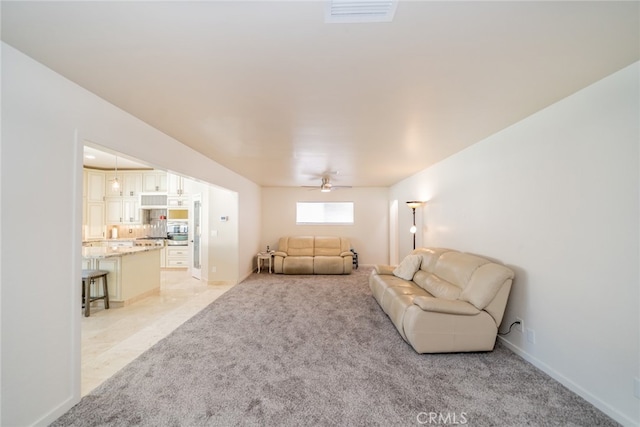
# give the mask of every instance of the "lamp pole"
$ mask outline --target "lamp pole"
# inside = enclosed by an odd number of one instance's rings
[[[413,238],[413,248],[415,251],[416,247],[416,227],[415,214],[416,208],[414,207],[412,208],[413,220],[413,226],[411,230],[412,230]]]
[[[408,206],[408,207],[412,209],[413,221],[412,226],[409,231],[413,234],[413,248],[415,251],[416,247],[416,234],[417,230],[415,216],[416,208],[423,205],[426,202],[420,201],[410,201],[406,202]]]

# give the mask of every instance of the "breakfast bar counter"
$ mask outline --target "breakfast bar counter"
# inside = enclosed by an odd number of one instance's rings
[[[163,248],[150,246],[138,247],[116,247],[109,246],[105,247],[82,247],[83,269],[102,270],[109,271],[108,277],[109,299],[114,307],[123,306],[159,292],[160,288],[160,253]]]

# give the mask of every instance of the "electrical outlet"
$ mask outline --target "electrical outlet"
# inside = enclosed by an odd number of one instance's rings
[[[536,344],[535,331],[531,329],[526,329],[527,335],[527,341],[531,343],[532,344]]]
[[[216,266],[212,266],[211,268],[211,272],[214,273],[218,272],[217,271],[217,267]]]
[[[519,324],[515,324],[514,327],[516,330],[522,333],[525,329],[524,328],[524,322],[521,318],[517,317],[516,317],[515,321],[520,322]]]

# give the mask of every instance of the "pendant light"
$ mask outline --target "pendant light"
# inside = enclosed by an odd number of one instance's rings
[[[118,158],[119,157],[115,156],[115,178],[112,183],[112,190],[115,191],[119,191],[120,187],[117,174],[118,170]]]

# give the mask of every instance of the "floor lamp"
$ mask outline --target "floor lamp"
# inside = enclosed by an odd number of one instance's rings
[[[417,229],[416,225],[415,214],[416,208],[417,208],[421,206],[426,202],[420,201],[410,201],[406,202],[408,207],[412,209],[413,218],[413,222],[410,231],[413,235],[413,248],[415,251],[416,247],[416,235]]]

